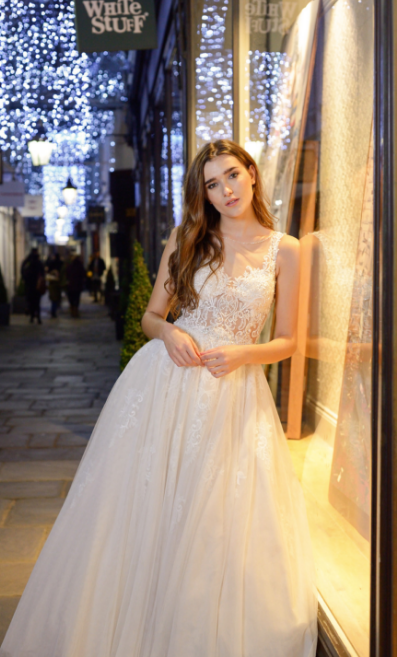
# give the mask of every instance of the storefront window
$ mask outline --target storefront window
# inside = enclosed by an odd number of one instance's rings
[[[291,359],[272,369],[269,376],[286,431],[293,460],[305,493],[315,555],[320,601],[360,657],[369,655],[370,563],[370,483],[373,207],[373,4],[340,0],[334,3],[262,3],[258,0],[243,6],[246,40],[239,36],[248,80],[243,89],[244,143],[259,163],[276,220],[276,228],[300,238],[302,263],[297,353]]]
[[[231,0],[201,0],[194,4],[196,31],[197,36],[194,50],[195,62],[196,127],[196,142],[197,148],[211,140],[226,138],[233,138],[233,63],[232,40],[232,11]]]

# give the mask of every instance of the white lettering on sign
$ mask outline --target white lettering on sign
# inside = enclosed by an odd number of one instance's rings
[[[247,19],[247,27],[250,32],[256,32],[265,34],[270,32],[284,34],[289,28],[295,16],[296,12],[297,2],[286,2],[272,3],[265,0],[254,0],[245,5],[245,11]]]
[[[142,5],[136,1],[122,0],[107,2],[104,0],[83,0],[83,4],[86,10],[88,16],[91,20],[92,34],[102,34],[105,32],[111,32],[122,33],[126,32],[141,33],[146,20],[149,15],[148,12],[142,13]]]

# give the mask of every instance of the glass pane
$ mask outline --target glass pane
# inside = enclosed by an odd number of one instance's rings
[[[233,137],[233,110],[232,87],[233,70],[232,51],[232,11],[231,0],[200,0],[193,4],[195,8],[196,41],[194,49],[195,57],[196,128],[196,144],[197,148],[212,140]]]
[[[240,1],[241,66],[245,76],[240,99],[244,110],[240,122],[244,142],[260,166],[277,223],[276,228],[300,238],[302,262],[297,351],[292,358],[269,370],[269,380],[285,427],[293,460],[304,490],[317,567],[318,589],[322,601],[360,657],[369,656],[370,514],[370,457],[373,221],[373,9],[371,1],[354,2],[265,3]],[[266,330],[271,335],[271,322]]]

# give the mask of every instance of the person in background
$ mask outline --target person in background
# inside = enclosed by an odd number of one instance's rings
[[[101,279],[103,274],[106,269],[105,261],[101,257],[99,251],[96,251],[92,260],[89,265],[89,270],[92,274],[91,281],[91,288],[94,295],[94,302],[99,301],[101,296]],[[98,292],[99,294],[99,300],[98,297]]]
[[[41,262],[37,248],[33,247],[30,253],[23,262],[21,268],[21,274],[25,284],[26,296],[30,317],[30,323],[34,323],[34,319],[36,316],[38,324],[41,324],[41,310],[40,305],[41,297],[45,292],[45,272],[43,263]]]
[[[80,297],[81,293],[84,288],[86,273],[84,266],[79,255],[74,254],[71,261],[66,267],[67,289],[67,293],[70,305],[70,312],[72,317],[76,318],[80,317],[79,312]]]
[[[58,310],[61,300],[62,291],[61,288],[61,271],[63,263],[58,253],[51,253],[46,262],[48,289],[49,287],[49,295],[51,302],[51,317],[56,319]]]

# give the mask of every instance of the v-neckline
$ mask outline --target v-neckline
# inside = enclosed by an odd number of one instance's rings
[[[223,262],[219,269],[222,271],[223,275],[227,278],[229,282],[234,283],[247,277],[246,275],[256,271],[260,271],[264,270],[269,260],[269,256],[271,255],[272,251],[272,240],[276,234],[276,232],[274,232],[266,238],[271,240],[269,248],[266,254],[263,259],[261,267],[253,267],[247,264],[244,272],[238,276],[234,277],[228,274],[226,271]],[[231,241],[236,241],[235,239]]]

